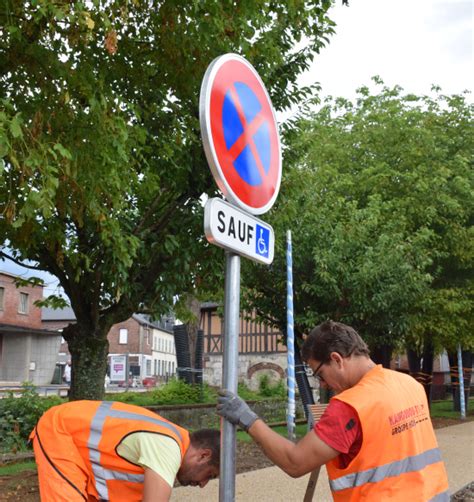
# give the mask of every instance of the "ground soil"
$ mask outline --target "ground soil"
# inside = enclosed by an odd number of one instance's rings
[[[11,476],[0,476],[0,502],[39,502],[39,496],[37,476],[35,471],[25,471]],[[239,441],[237,450],[236,465],[237,473],[245,472],[260,469],[273,465],[263,454],[258,446],[252,442],[245,443]],[[451,500],[458,502],[474,502],[474,481],[452,496]],[[433,419],[433,424],[435,429],[457,424],[465,422],[458,419],[443,419]]]

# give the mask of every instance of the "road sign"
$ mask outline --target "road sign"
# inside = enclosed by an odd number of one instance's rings
[[[206,236],[209,242],[244,256],[260,263],[268,264],[272,263],[274,255],[274,232],[271,226],[219,198],[208,199],[205,208],[204,227]]]
[[[263,214],[271,208],[278,194],[281,178],[281,149],[278,128],[274,111],[271,102],[261,79],[250,63],[236,54],[226,54],[214,60],[206,71],[201,88],[200,103],[200,119],[203,143],[207,159],[216,182],[226,198],[230,201],[251,214]]]

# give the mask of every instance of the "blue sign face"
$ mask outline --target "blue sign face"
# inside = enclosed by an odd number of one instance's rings
[[[228,91],[225,96],[222,111],[223,130],[226,148],[230,151],[234,147],[236,155],[233,161],[233,166],[242,180],[251,186],[256,187],[261,185],[263,181],[262,176],[267,176],[269,172],[271,159],[271,148],[270,133],[268,121],[261,119],[260,114],[262,110],[262,106],[257,97],[250,87],[242,82],[235,82],[232,91]]]
[[[257,254],[268,259],[269,253],[270,233],[269,229],[268,229],[258,224],[256,226],[256,254]]]

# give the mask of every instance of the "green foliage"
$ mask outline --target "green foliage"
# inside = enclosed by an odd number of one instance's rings
[[[238,395],[243,399],[246,401],[249,401],[261,399],[261,397],[258,392],[250,390],[250,389],[247,385],[242,382],[241,381],[238,385]]]
[[[284,384],[283,379],[279,379],[278,382],[272,385],[269,376],[266,374],[262,374],[259,379],[259,392],[260,396],[267,397],[271,397],[286,398],[286,389]]]
[[[5,465],[0,466],[0,476],[9,476],[14,475],[21,472],[28,471],[36,471],[37,467],[35,461],[31,461],[27,462],[22,462]]]
[[[210,0],[182,2],[165,0],[158,3],[120,0],[84,2],[4,0],[0,13],[0,190],[0,255],[19,262],[29,260],[59,279],[78,321],[63,332],[72,354],[74,373],[71,391],[72,398],[102,396],[106,351],[103,347],[109,327],[140,311],[158,315],[168,311],[175,297],[198,286],[213,290],[216,259],[219,271],[223,256],[203,238],[201,196],[218,193],[202,150],[198,115],[199,91],[204,71],[216,56],[233,51],[247,57],[260,74],[278,111],[311,96],[313,88],[297,86],[297,79],[333,34],[333,23],[327,16],[331,0],[230,2]]]
[[[295,430],[296,438],[299,439],[303,437],[307,434],[308,430],[307,424],[297,424]],[[244,431],[238,430],[237,433],[237,440],[244,442],[249,442],[253,441],[252,437]],[[288,436],[288,431],[286,426],[278,426],[271,429],[276,432],[280,435],[287,438]]]
[[[430,414],[432,418],[447,418],[460,419],[460,411],[453,411],[453,400],[444,400],[442,401],[435,401],[431,403]],[[468,403],[466,403],[466,413],[467,417],[474,417],[474,398],[470,398]]]
[[[464,347],[472,347],[474,340],[471,333],[474,316],[474,244],[472,223],[474,219],[474,172],[471,155],[474,145],[472,130],[473,105],[467,102],[464,96],[446,96],[439,93],[434,97],[405,95],[400,87],[386,88],[380,78],[375,78],[376,91],[372,92],[366,87],[359,88],[356,101],[329,98],[317,111],[298,118],[295,129],[288,132],[284,174],[281,193],[268,218],[276,233],[275,262],[267,268],[243,262],[244,306],[256,308],[262,319],[271,320],[286,332],[286,289],[285,236],[288,229],[292,230],[295,332],[300,335],[324,320],[330,318],[354,325],[373,348],[385,344],[397,349],[409,343],[411,347],[419,346],[426,334],[433,336],[436,350],[461,342]]]
[[[0,400],[0,451],[5,452],[23,450],[26,448],[26,444],[29,435],[44,412],[51,407],[65,402],[60,398],[56,396],[44,397],[39,396],[34,387],[28,383],[24,383],[21,397],[14,397],[13,392],[6,397]]]
[[[141,406],[171,405],[178,404],[215,403],[217,398],[217,392],[204,383],[202,388],[198,385],[191,385],[179,379],[172,379],[166,384],[154,390],[146,392],[126,392],[111,394],[106,394],[105,400],[124,402]]]

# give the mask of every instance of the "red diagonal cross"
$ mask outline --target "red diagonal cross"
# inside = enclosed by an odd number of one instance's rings
[[[249,125],[248,124],[237,93],[233,85],[229,90],[236,109],[244,130],[243,132],[230,148],[229,153],[233,161],[236,159],[247,145],[249,146],[255,159],[261,178],[264,179],[265,175],[265,170],[260,158],[257,148],[253,140],[253,136],[258,130],[265,120],[265,118],[260,111]]]

